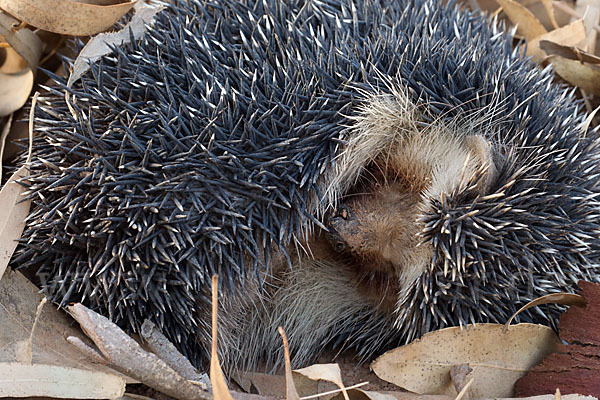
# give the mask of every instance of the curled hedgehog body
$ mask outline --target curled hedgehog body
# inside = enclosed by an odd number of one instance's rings
[[[137,330],[145,318],[152,320],[198,366],[207,358],[209,336],[209,286],[212,273],[222,276],[222,342],[229,364],[247,366],[261,358],[273,363],[281,343],[274,329],[281,324],[288,334],[296,364],[308,362],[328,343],[359,348],[363,357],[445,326],[491,321],[502,322],[524,303],[543,294],[572,290],[579,279],[598,281],[600,253],[598,206],[598,140],[581,132],[578,106],[570,93],[552,83],[552,73],[537,69],[511,48],[510,40],[484,18],[434,0],[364,1],[182,0],[171,2],[142,39],[102,58],[71,90],[60,84],[39,101],[36,115],[37,135],[27,184],[34,204],[13,265],[35,268],[46,293],[60,305],[79,300],[128,329]],[[554,315],[537,310],[525,312],[521,320],[551,321]]]

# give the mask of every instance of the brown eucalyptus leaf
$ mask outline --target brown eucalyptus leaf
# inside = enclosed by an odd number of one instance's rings
[[[571,84],[580,88],[591,94],[600,95],[600,66],[596,66],[592,64],[582,63],[579,61],[566,59],[566,58],[558,56],[551,56],[547,59],[552,65],[556,73],[562,78]]]
[[[517,26],[517,32],[529,40],[533,39],[547,33],[547,31],[541,23],[535,16],[535,15],[524,6],[513,0],[496,0],[503,8],[504,11],[512,23]]]
[[[0,363],[0,397],[48,397],[89,399],[116,398],[122,396],[125,391],[125,380],[119,376],[102,372],[52,365],[13,363]]]
[[[80,369],[97,370],[102,372],[111,373],[115,372],[101,365],[94,364],[66,341],[66,336],[77,337],[84,342],[85,336],[77,327],[72,324],[72,319],[51,304],[46,304],[41,311],[34,331],[30,349],[24,349],[29,343],[31,333],[42,296],[37,288],[20,273],[7,270],[0,282],[0,362],[12,362],[23,359],[23,351],[31,352],[31,359],[34,364],[49,364]]]
[[[544,40],[540,41],[540,48],[545,51],[549,55],[557,55],[571,60],[575,60],[592,64],[596,64],[600,65],[600,57],[577,48],[566,44],[562,44],[555,42]]]
[[[586,33],[582,18],[565,26],[551,31],[529,41],[527,45],[527,56],[532,56],[535,61],[540,62],[547,56],[545,49],[541,47],[541,42],[551,42],[565,46],[574,46],[586,39]]]
[[[23,195],[25,188],[16,181],[28,176],[28,172],[27,167],[23,166],[14,173],[0,191],[0,279],[1,279],[20,238],[25,226],[25,218],[28,216],[31,200],[24,200]]]
[[[551,328],[533,324],[519,324],[513,326],[504,334],[502,324],[477,324],[477,326],[470,326],[468,330],[457,327],[443,329],[429,333],[410,344],[390,351],[375,360],[371,366],[376,375],[405,389],[420,394],[444,394],[453,396],[457,394],[450,377],[450,370],[454,365],[467,364],[474,370],[471,374],[475,381],[470,389],[473,397],[511,397],[514,382],[547,355],[554,351],[560,342]]]
[[[52,0],[0,0],[0,8],[20,20],[34,27],[48,31],[63,34],[79,36],[92,35],[106,30],[110,28],[133,7],[137,0],[126,0],[116,3],[110,2],[106,5],[104,1],[99,5],[96,1]]]
[[[342,391],[345,400],[349,400],[345,387],[342,380],[341,372],[340,368],[338,364],[331,363],[329,364],[315,364],[301,369],[297,369],[293,371],[293,372],[304,376],[312,380],[318,381],[319,380],[323,380],[331,382],[338,386]]]

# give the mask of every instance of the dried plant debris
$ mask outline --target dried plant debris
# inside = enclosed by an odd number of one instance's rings
[[[467,329],[449,328],[429,333],[408,345],[390,351],[377,359],[372,365],[373,370],[381,378],[413,392],[424,394],[438,394],[457,395],[455,385],[451,378],[451,368],[467,363],[473,370],[471,377],[475,379],[470,391],[473,397],[508,397],[512,395],[514,382],[547,355],[556,350],[559,340],[551,329],[545,326],[530,324],[520,324],[512,326],[504,333],[504,326],[499,324],[478,324]]]
[[[553,392],[558,388],[563,394],[574,393],[600,397],[600,284],[580,281],[579,285],[581,289],[579,293],[588,301],[585,306],[572,306],[559,317],[559,337],[568,344],[559,344],[557,349],[515,384],[515,396],[530,396]]]
[[[0,9],[20,20],[36,28],[67,35],[83,36],[92,35],[109,29],[134,6],[137,0],[128,0],[105,2],[107,4],[93,0],[0,0]]]
[[[517,28],[517,33],[523,38],[528,40],[527,47],[527,55],[532,56],[535,61],[542,63],[550,63],[558,75],[570,84],[583,90],[586,96],[591,95],[600,95],[600,65],[595,57],[600,56],[600,41],[597,39],[600,31],[600,3],[595,0],[558,1],[542,0],[474,0],[470,4],[474,3],[490,13],[506,16],[508,21]],[[572,47],[575,58],[569,56],[565,57],[564,53],[553,51],[553,47],[549,46],[544,48],[540,47],[540,41],[547,41],[556,45]],[[588,113],[592,111],[590,99],[595,104],[599,104],[598,98],[585,98],[588,106]],[[576,56],[588,53],[594,57],[587,57]]]

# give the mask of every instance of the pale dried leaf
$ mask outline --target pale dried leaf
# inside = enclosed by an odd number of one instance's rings
[[[470,388],[473,397],[507,397],[511,395],[514,382],[533,366],[540,362],[545,356],[553,352],[560,342],[555,333],[548,327],[531,324],[522,324],[514,325],[504,334],[502,324],[479,324],[475,327],[472,326],[467,330],[456,327],[444,329],[426,334],[420,340],[388,352],[376,360],[371,366],[377,376],[410,391],[418,393],[457,395],[450,378],[450,369],[455,365],[468,363],[473,370],[474,385]]]
[[[37,28],[56,33],[79,36],[87,36],[102,32],[110,28],[133,7],[137,0],[124,1],[117,4],[105,5],[89,4],[85,1],[63,0],[0,0],[0,8],[22,21]]]
[[[455,396],[437,395],[423,395],[407,392],[396,391],[392,392],[387,391],[383,392],[366,391],[358,389],[352,389],[348,391],[351,400],[455,400]],[[556,400],[555,395],[552,394],[527,397],[517,399],[513,398],[496,398],[493,400]],[[570,394],[566,395],[561,395],[561,400],[599,400],[592,396],[585,396],[577,394]],[[331,399],[332,400],[343,400],[341,394]],[[485,400],[489,398],[481,398],[478,400]]]
[[[232,377],[241,388],[247,392],[257,393],[262,396],[272,396],[282,398],[286,396],[286,385],[285,376],[281,375],[273,375],[269,374],[252,372],[240,373],[239,372]],[[300,374],[293,373],[293,378],[295,387],[300,397],[312,395],[321,391],[329,390],[337,386],[328,383],[326,389],[320,387],[319,382],[310,379]]]
[[[125,390],[125,381],[122,377],[97,371],[92,371],[53,365],[13,363],[0,363],[0,397],[48,397],[90,399],[116,398],[123,395]]]
[[[214,399],[217,400],[233,400],[222,371],[221,368],[218,356],[218,325],[217,321],[218,315],[218,275],[213,275],[212,280],[212,342],[210,368],[210,381],[212,386]]]
[[[89,69],[89,64],[94,62],[101,57],[112,52],[111,46],[120,46],[130,42],[132,34],[135,40],[142,36],[146,29],[146,25],[151,23],[157,13],[161,11],[162,7],[152,7],[145,3],[138,3],[135,7],[135,13],[130,22],[121,30],[117,32],[100,34],[91,39],[84,47],[79,54],[73,65],[73,70],[68,79],[67,86],[70,87]]]
[[[565,46],[575,46],[586,38],[585,28],[583,24],[583,20],[579,19],[566,26],[554,30],[544,34],[528,42],[527,47],[527,56],[531,56],[536,62],[541,62],[547,55],[541,47],[540,42],[543,41],[548,41]]]
[[[559,26],[556,20],[554,12],[554,8],[551,0],[540,0],[549,18],[554,29],[558,29],[560,27]]]
[[[5,147],[6,143],[6,139],[10,131],[12,126],[13,114],[11,113],[3,128],[2,127],[2,132],[0,135],[0,183],[2,180],[2,171],[4,152]],[[0,277],[1,279],[1,275],[0,273]]]
[[[350,389],[346,392],[349,397],[349,400],[397,400],[397,398],[390,394],[383,393],[372,391],[367,391],[359,389]],[[331,400],[344,400],[344,396],[340,393],[340,394],[332,398]],[[414,400],[416,395],[412,394]]]
[[[278,331],[282,338],[283,342],[284,349],[285,367],[286,389],[286,400],[300,400],[298,393],[295,387],[291,368],[290,353],[288,340],[284,330],[280,325]]]
[[[315,364],[301,369],[297,369],[292,372],[294,372],[302,375],[312,380],[325,380],[333,383],[341,389],[344,396],[346,400],[349,400],[342,379],[341,375],[341,371],[338,364],[331,363],[329,364]]]
[[[547,33],[547,31],[538,19],[527,8],[513,0],[496,0],[502,7],[504,11],[512,23],[517,26],[517,32],[529,40],[533,39]]]
[[[23,195],[25,188],[16,181],[29,175],[26,166],[23,166],[14,173],[0,191],[0,279],[1,279],[20,238],[25,226],[25,218],[28,216],[31,200],[24,200]]]
[[[540,41],[540,48],[545,51],[549,55],[557,55],[569,59],[587,63],[600,65],[600,57],[595,55],[571,46],[559,44],[544,40]]]
[[[558,56],[551,56],[547,59],[552,65],[556,73],[567,82],[584,90],[590,94],[600,95],[600,68],[593,65],[579,62],[575,60],[571,60]]]
[[[594,28],[600,23],[600,2],[597,0],[577,0],[575,11],[583,15],[584,22],[587,33],[587,40],[588,40],[586,49],[593,52],[596,47],[597,36],[597,32]]]

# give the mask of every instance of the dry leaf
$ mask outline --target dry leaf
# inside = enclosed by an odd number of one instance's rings
[[[351,400],[455,400],[455,396],[433,395],[422,395],[406,392],[395,391],[393,392],[383,392],[366,391],[358,389],[347,390]],[[496,398],[493,400],[557,400],[554,394],[543,395],[530,397],[525,397],[517,399],[511,398]],[[598,400],[597,398],[590,396],[584,396],[576,394],[570,394],[566,395],[561,395],[560,400]],[[341,394],[331,399],[332,400],[344,400]],[[486,400],[486,398],[482,398],[478,400]]]
[[[146,30],[146,24],[150,24],[156,14],[164,8],[158,7],[152,7],[145,3],[138,3],[135,7],[135,13],[130,22],[121,30],[117,32],[100,34],[91,39],[84,47],[79,54],[76,59],[73,66],[73,70],[68,79],[67,86],[70,87],[89,69],[89,64],[94,62],[102,56],[112,52],[111,46],[120,46],[130,42],[132,35],[134,39],[140,38]]]
[[[527,56],[532,56],[535,61],[541,62],[547,55],[541,47],[540,42],[543,41],[548,41],[566,46],[575,46],[586,38],[585,28],[583,24],[583,20],[580,19],[570,24],[542,35],[528,42],[527,47]]]
[[[6,41],[25,61],[32,71],[36,71],[42,52],[42,42],[37,35],[27,28],[24,28],[17,30],[12,29],[19,24],[18,20],[6,14],[0,12],[0,34]]]
[[[203,389],[208,390],[210,383],[207,375],[199,372],[177,349],[163,334],[150,320],[146,319],[142,325],[139,334],[144,341],[147,349],[156,354],[160,355],[161,359],[170,367],[186,379],[197,382],[202,385],[204,385]]]
[[[142,349],[140,345],[117,326],[106,318],[78,303],[68,307],[68,311],[79,324],[88,337],[93,341],[97,349],[81,349],[87,354],[93,350],[102,358],[106,364],[117,371],[165,394],[183,400],[210,400],[210,394],[184,378],[171,368],[157,356]],[[80,343],[69,341],[80,348]]]
[[[237,372],[232,378],[245,392],[252,393],[256,393],[262,396],[272,396],[281,398],[285,397],[286,391],[286,385],[285,376],[281,375],[273,375],[269,374],[252,372],[242,373]],[[294,384],[300,397],[308,396],[335,388],[335,385],[328,383],[322,385],[318,382],[299,374],[293,373]]]
[[[583,15],[584,23],[586,28],[588,41],[586,49],[588,49],[593,52],[596,45],[597,33],[594,28],[597,26],[600,21],[600,3],[596,0],[577,0],[575,7],[575,11]]]
[[[582,89],[591,94],[600,95],[600,68],[593,65],[579,62],[575,60],[571,60],[558,56],[551,56],[547,59],[552,65],[556,73],[567,82]]]
[[[0,8],[22,21],[37,28],[56,33],[79,36],[92,35],[106,30],[110,28],[133,7],[138,0],[124,1],[117,4],[103,5],[98,5],[93,1],[55,0],[0,0]]]
[[[0,135],[0,183],[2,180],[2,168],[3,162],[4,152],[6,141],[6,139],[10,131],[12,126],[13,114],[11,113],[3,128],[2,127],[2,132]],[[1,279],[1,275],[0,273],[0,277]]]
[[[294,384],[291,367],[289,345],[288,340],[283,328],[279,325],[278,331],[282,338],[284,347],[285,368],[286,390],[286,400],[299,400],[299,396]]]
[[[212,342],[210,368],[210,379],[213,390],[214,400],[233,400],[222,372],[217,352],[218,345],[217,341],[218,335],[218,326],[217,322],[218,308],[218,275],[213,275],[212,280]]]
[[[600,64],[600,57],[590,53],[586,52],[575,47],[570,46],[543,40],[540,44],[541,49],[545,51],[549,55],[557,55],[568,59],[575,60],[592,64]]]
[[[578,286],[582,289],[578,292],[585,300],[583,305],[573,306],[559,316],[559,336],[565,344],[560,344],[555,352],[547,357],[515,383],[515,395],[520,396],[528,396],[547,393],[560,388],[561,393],[577,393],[599,397],[600,391],[600,284],[591,282],[579,281]]]
[[[468,363],[473,370],[472,375],[474,382],[470,389],[473,397],[507,397],[511,395],[514,382],[547,355],[554,351],[560,342],[553,330],[545,326],[530,324],[520,324],[512,326],[508,332],[503,333],[503,324],[478,324],[466,330],[458,327],[448,328],[426,334],[420,340],[388,352],[376,360],[371,366],[376,375],[405,389],[418,393],[457,395],[450,378],[450,369],[455,365]]]
[[[26,166],[21,166],[11,177],[0,191],[0,279],[1,279],[20,238],[25,226],[25,219],[28,215],[31,201],[22,199],[25,188],[16,181],[29,175]]]
[[[42,296],[37,288],[20,273],[8,270],[0,281],[0,362],[12,362],[22,358],[23,350],[29,346],[29,341],[35,318],[36,312]],[[36,364],[50,364],[80,369],[97,370],[102,372],[115,373],[108,368],[92,363],[64,339],[68,336],[78,337],[85,340],[83,333],[72,324],[72,319],[62,312],[58,311],[54,306],[48,304],[43,307],[32,338],[32,362]]]
[[[6,41],[11,47],[5,48],[5,57],[0,69],[0,117],[8,115],[22,107],[29,98],[34,82],[34,75],[41,55],[42,43],[34,33],[27,29],[13,30],[13,26],[19,22],[7,15],[0,13],[0,38]]]
[[[0,363],[0,397],[49,397],[91,399],[115,398],[123,395],[125,390],[125,381],[121,377],[97,371],[92,371],[52,365],[11,363]]]
[[[520,313],[530,308],[541,305],[546,304],[557,304],[570,306],[573,305],[583,306],[587,303],[581,295],[569,293],[553,293],[548,295],[542,296],[529,302],[512,315],[509,319],[505,324],[505,328],[508,328],[514,318]]]
[[[303,375],[312,380],[325,380],[333,383],[339,387],[342,391],[345,400],[349,400],[342,380],[340,368],[339,368],[338,364],[315,364],[308,367],[294,370],[293,372]]]
[[[547,14],[554,29],[558,29],[559,27],[554,14],[554,8],[551,0],[540,0]]]
[[[541,23],[527,8],[513,0],[496,0],[502,6],[504,11],[513,24],[517,26],[517,32],[529,40],[533,39],[547,33],[547,31]]]
[[[347,393],[349,397],[349,400],[397,400],[397,398],[390,394],[383,393],[372,391],[366,391],[359,389],[348,389]],[[330,400],[344,400],[344,396],[340,393],[340,394]],[[412,398],[415,399],[416,397],[414,394]]]

